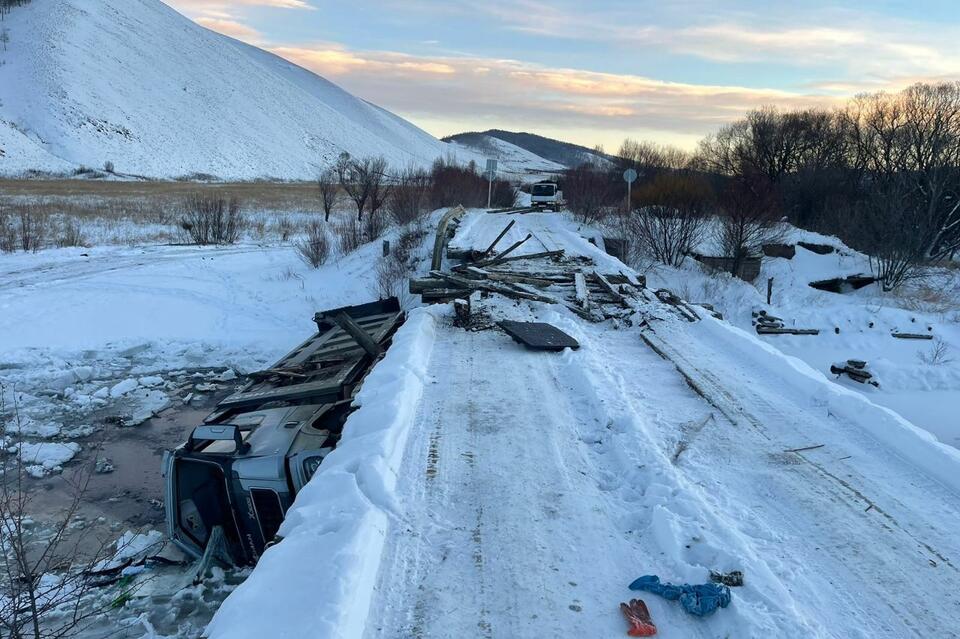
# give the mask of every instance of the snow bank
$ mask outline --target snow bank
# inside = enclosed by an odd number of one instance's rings
[[[791,397],[806,397],[808,402],[817,404],[846,424],[855,425],[953,491],[960,492],[960,450],[941,443],[933,435],[911,423],[890,409],[877,405],[861,393],[830,382],[824,375],[799,358],[787,355],[753,335],[727,323],[708,316],[697,326],[710,337],[728,341],[729,353],[735,353],[744,361],[749,361],[755,370],[776,370],[783,383],[775,385],[782,389],[790,389]],[[783,365],[777,367],[777,360]]]
[[[299,493],[279,532],[283,542],[266,551],[248,580],[227,598],[206,630],[210,638],[293,638],[360,637],[363,633],[394,503],[397,474],[423,389],[424,375],[432,350],[438,309],[415,309],[396,335],[386,357],[373,369],[358,396],[359,409],[349,417],[339,447],[326,458],[311,482]]]

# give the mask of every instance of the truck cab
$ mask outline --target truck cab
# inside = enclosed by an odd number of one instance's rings
[[[531,205],[535,207],[540,207],[547,208],[555,206],[559,200],[558,184],[548,181],[542,181],[531,185]]]
[[[276,540],[277,532],[298,491],[302,489],[337,445],[363,379],[389,345],[404,316],[395,297],[385,301],[324,311],[314,316],[319,331],[267,370],[252,374],[243,387],[222,400],[204,422],[193,427],[186,442],[164,455],[165,511],[167,534],[174,544],[196,559],[202,558],[220,528],[224,553],[232,565],[254,565],[266,547]]]

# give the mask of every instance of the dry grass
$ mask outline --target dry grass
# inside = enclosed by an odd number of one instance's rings
[[[305,213],[323,213],[315,182],[295,182],[283,183],[267,182],[215,183],[142,181],[58,180],[22,180],[0,179],[0,202],[10,204],[30,203],[45,209],[49,213],[61,213],[79,216],[143,216],[144,221],[166,223],[171,209],[176,209],[188,198],[197,194],[216,197],[236,198],[242,201],[249,211],[279,211]]]

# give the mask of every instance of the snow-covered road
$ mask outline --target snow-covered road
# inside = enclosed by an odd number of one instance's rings
[[[666,581],[704,583],[710,571],[744,570],[747,585],[734,590],[734,605],[705,620],[687,616],[673,603],[645,597],[663,637],[955,637],[960,619],[960,543],[953,533],[958,523],[958,455],[896,417],[723,323],[708,319],[692,325],[665,318],[644,333],[670,360],[664,360],[640,338],[641,328],[592,325],[545,307],[493,303],[495,315],[552,322],[578,338],[583,348],[558,355],[528,352],[498,332],[439,327],[427,375],[428,382],[398,478],[400,518],[389,534],[365,638],[446,637],[620,636],[626,629],[616,605],[634,595],[625,586],[641,574],[658,574]],[[548,216],[517,216],[515,240],[550,224]],[[467,220],[466,232],[483,246],[494,222]],[[558,226],[544,246],[566,235]]]
[[[673,367],[642,343],[635,329],[612,331],[548,316],[582,341],[582,350],[558,355],[527,352],[500,333],[440,328],[428,371],[428,383],[399,478],[401,522],[391,528],[366,637],[449,637],[618,636],[625,630],[616,605],[632,595],[625,586],[642,574],[657,574],[670,581],[705,582],[708,570],[745,570],[748,585],[735,590],[733,606],[704,621],[684,615],[676,605],[648,596],[647,602],[664,637],[854,637],[955,636],[960,578],[952,561],[960,548],[944,521],[957,523],[956,496],[875,444],[868,450],[855,426],[828,416],[803,412],[787,390],[782,410],[762,414],[771,421],[767,430],[732,422],[692,391]],[[813,442],[830,446],[800,455],[783,451]],[[852,428],[850,438],[822,433],[821,428]],[[888,479],[879,483],[860,469],[872,465]]]

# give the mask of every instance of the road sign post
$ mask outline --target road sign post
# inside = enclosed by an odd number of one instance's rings
[[[488,196],[487,209],[491,209],[492,195],[492,183],[496,176],[498,161],[495,159],[486,159],[486,173],[488,180]]]
[[[626,210],[629,214],[632,202],[632,183],[637,179],[638,175],[637,171],[631,168],[624,171],[623,178],[627,184],[627,193]]]

